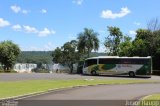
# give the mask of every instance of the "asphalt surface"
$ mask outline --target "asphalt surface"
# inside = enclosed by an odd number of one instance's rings
[[[147,95],[156,93],[160,93],[160,84],[128,84],[124,85],[104,85],[92,86],[84,87],[74,88],[58,91],[37,96],[29,97],[31,98],[27,98],[24,100],[134,100],[139,98],[139,97]]]
[[[30,97],[23,99],[18,100],[18,105],[15,106],[128,106],[124,104],[126,104],[126,100],[136,100],[143,96],[156,93],[160,93],[160,84],[158,83],[154,83],[150,84],[141,84],[111,85],[99,85],[97,86],[79,87],[67,89],[51,92],[44,94]],[[25,73],[11,73],[7,74],[3,73],[0,73],[0,81],[12,81],[33,80],[42,80],[53,79],[51,80],[61,79],[65,80],[72,79],[113,79],[117,80],[122,79],[129,80],[127,79],[138,80],[143,80],[141,79],[150,80],[160,80],[160,76],[153,76],[150,78],[136,77],[138,78],[132,78],[125,76],[87,76],[75,74],[58,74],[54,73],[50,74],[46,73],[33,73],[29,74]],[[127,105],[130,106],[132,105]],[[1,102],[0,105],[1,106]]]
[[[160,89],[160,84],[156,83],[158,84],[138,84],[118,85],[103,85],[93,86],[74,88],[66,89],[58,91],[56,91],[44,94],[37,96],[30,97],[23,99],[19,101],[20,105],[21,106],[133,106],[129,104],[134,104],[134,101],[130,101],[133,100],[137,101],[143,96],[149,95],[151,94],[160,93],[159,87]]]
[[[137,79],[135,80],[139,79],[142,80],[140,79],[153,80],[160,80],[160,76],[153,76],[150,78],[142,78],[144,77],[140,78],[142,77],[135,78],[131,78],[127,76],[87,76],[75,74],[64,74],[60,73],[62,74],[52,73],[53,74],[47,73],[29,73],[31,74],[23,73],[10,73],[6,74],[4,73],[0,73],[0,81],[14,81],[29,80],[40,80],[55,79],[65,79],[63,80],[68,79],[87,79],[91,78],[96,79],[134,79],[132,80]]]

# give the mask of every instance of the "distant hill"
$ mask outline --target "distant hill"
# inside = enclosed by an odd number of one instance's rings
[[[35,64],[44,63],[45,64],[52,63],[52,56],[51,55],[52,51],[22,51],[17,60],[17,63],[37,63]],[[91,55],[91,57],[102,56],[106,56],[106,53],[102,53],[92,52]]]

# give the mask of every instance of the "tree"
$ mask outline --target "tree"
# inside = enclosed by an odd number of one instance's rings
[[[160,35],[159,31],[153,31],[146,29],[139,29],[135,32],[137,32],[135,40],[133,42],[134,47],[135,45],[134,49],[136,52],[136,49],[141,49],[141,51],[138,51],[144,54],[144,56],[148,55],[153,56],[155,55],[158,48],[156,47],[159,47],[160,43],[159,45],[160,40],[160,36],[158,35]],[[143,49],[141,48],[137,48],[140,47],[141,44],[141,46],[143,45]],[[138,42],[140,43],[139,45]],[[143,44],[141,43],[143,42]],[[137,53],[136,55],[138,55]]]
[[[142,57],[149,56],[148,48],[146,42],[145,41],[141,39],[136,39],[138,40],[133,41],[132,46],[133,44],[131,52],[133,53],[130,55],[135,56],[141,56]]]
[[[121,41],[121,40],[123,36],[123,35],[119,28],[117,27],[108,27],[109,34],[107,38],[105,39],[105,43],[104,44],[107,49],[108,53],[108,55],[120,55],[118,54],[119,52],[119,48]]]
[[[18,45],[15,44],[11,41],[4,41],[0,43],[0,61],[2,65],[4,70],[10,70],[13,66],[15,63],[17,58],[20,53],[20,49],[19,49]]]
[[[79,55],[78,51],[76,51],[77,45],[77,41],[73,40],[69,42],[67,42],[60,48],[56,48],[54,52],[52,53],[53,61],[54,62],[59,63],[63,65],[67,65],[69,67],[70,71],[71,74],[73,71],[73,64],[77,63],[79,59],[80,56]]]
[[[55,63],[63,63],[62,59],[63,61],[63,53],[61,49],[62,48],[57,47],[52,53],[51,56],[54,58],[51,60]]]
[[[159,30],[160,30],[160,24],[158,18],[153,18],[153,19],[149,21],[147,25],[148,29],[149,30],[153,32]]]
[[[78,39],[77,37],[78,41],[78,48],[79,52],[85,54],[86,52],[89,58],[90,56],[90,54],[92,50],[97,51],[99,47],[99,40],[97,36],[98,36],[98,34],[96,31],[95,33],[93,29],[84,28],[84,32],[82,32],[78,34]]]
[[[127,36],[124,36],[123,38],[123,42],[120,43],[119,48],[120,46],[119,55],[122,56],[131,56],[132,52],[131,54],[132,44],[131,37]]]
[[[160,24],[158,18],[154,18],[150,20],[147,25],[148,29],[149,30],[151,34],[149,38],[148,37],[148,41],[150,42],[150,52],[151,56],[157,55],[157,52],[160,48],[160,42],[159,44],[160,40]]]
[[[70,41],[72,42],[68,42],[64,44],[62,48],[63,52],[63,56],[64,54],[63,59],[64,61],[62,62],[70,68],[70,73],[72,73],[73,69],[73,63],[74,65],[77,61],[78,63],[79,57],[79,55],[77,51],[76,50],[77,45],[76,47],[76,41],[74,40]]]

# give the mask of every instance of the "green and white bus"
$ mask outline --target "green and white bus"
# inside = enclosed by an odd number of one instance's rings
[[[100,57],[95,57],[87,58],[84,63],[83,70],[83,74],[100,75],[100,74],[115,75],[129,75],[131,77],[140,76],[151,77],[152,69],[152,61],[150,56],[146,57],[128,57],[110,56],[98,56]]]

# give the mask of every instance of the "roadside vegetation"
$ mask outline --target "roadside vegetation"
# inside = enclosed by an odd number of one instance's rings
[[[156,70],[160,70],[160,65],[159,67],[160,59],[160,23],[159,23],[157,18],[156,18],[148,22],[147,29],[137,29],[135,37],[135,39],[133,39],[127,35],[123,34],[120,28],[113,26],[108,26],[107,29],[109,33],[104,39],[106,39],[102,42],[106,48],[106,55],[111,56],[138,56],[143,57],[150,56],[152,57],[153,69]],[[68,65],[69,67],[78,62],[79,61],[80,62],[84,60],[84,59],[92,56],[90,54],[93,50],[96,51],[99,49],[100,40],[99,42],[98,36],[99,34],[92,29],[86,28],[84,28],[84,31],[79,33],[76,41],[75,39],[74,41],[74,45],[70,43],[73,42],[73,41],[68,42],[67,45],[68,48],[66,48],[66,43],[61,47],[56,48],[54,52],[53,50],[52,56],[53,58],[53,62],[58,62],[62,64]],[[72,68],[71,66],[70,71],[72,74]],[[74,55],[79,54],[78,57]],[[67,60],[68,58],[69,60],[69,61]]]
[[[5,98],[18,96],[23,95],[34,93],[40,92],[44,92],[50,90],[58,89],[62,88],[66,88],[87,85],[107,84],[125,84],[142,83],[146,83],[157,82],[159,81],[143,80],[114,80],[92,79],[86,79],[82,80],[36,80],[18,81],[10,81],[0,82],[0,99]]]
[[[19,46],[15,44],[11,41],[2,41],[4,42],[0,42],[0,69],[3,69],[4,72],[10,72],[11,71],[13,67],[16,62],[16,60],[21,51],[20,50]]]
[[[91,55],[93,51],[97,52],[100,46],[100,43],[104,45],[106,49],[105,55],[112,56],[118,55],[119,56],[139,56],[141,57],[152,56],[153,69],[156,70],[160,70],[160,64],[159,66],[160,60],[160,25],[159,20],[156,18],[148,22],[147,27],[146,29],[139,28],[136,32],[135,39],[133,39],[129,36],[124,34],[123,33],[119,27],[113,26],[109,26],[105,29],[110,33],[103,39],[105,40],[100,42],[100,41],[98,37],[99,36],[98,32],[95,31],[91,28],[86,28],[81,32],[77,34],[78,36],[76,40],[72,40],[67,42],[62,46],[61,47],[57,47],[54,51],[44,52],[43,55],[39,54],[34,54],[34,52],[22,52],[21,54],[19,47],[11,41],[6,41],[0,42],[0,68],[1,68],[5,71],[11,70],[16,62],[23,63],[34,63],[38,65],[41,70],[41,64],[58,63],[69,67],[71,74],[73,71],[73,64],[79,64],[78,69],[78,73],[81,73],[81,68],[82,68],[81,64],[83,60],[89,57],[91,57],[94,55]],[[159,73],[160,75],[160,71],[153,72],[155,75],[155,73]],[[39,68],[38,70],[34,71],[38,72]]]
[[[159,106],[160,104],[160,100],[159,102],[160,98],[160,94],[154,94],[152,95],[146,96],[143,98],[142,99],[139,104],[138,106],[147,106],[145,105],[152,106]]]
[[[143,100],[160,100],[160,94],[154,94],[146,97],[145,96]]]

